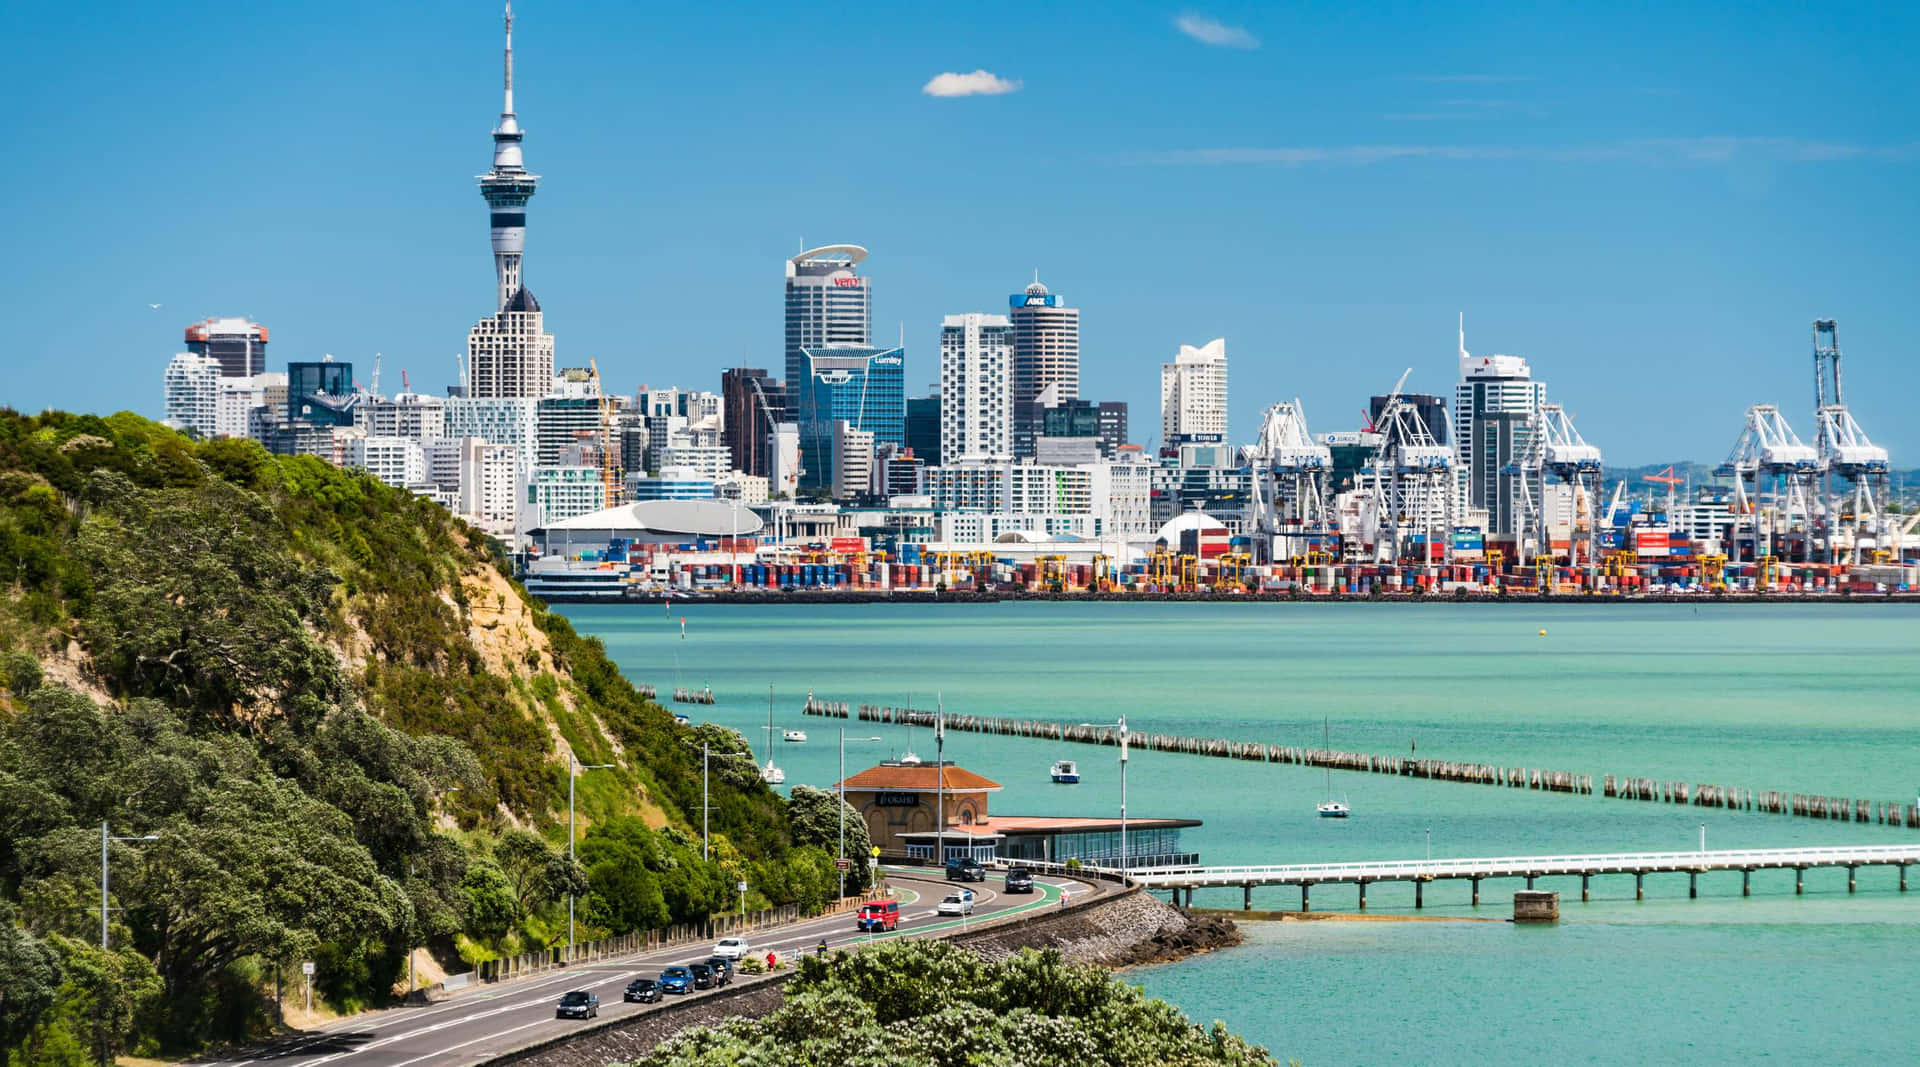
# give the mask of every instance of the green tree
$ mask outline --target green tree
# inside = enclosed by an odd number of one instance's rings
[[[465,896],[464,927],[469,936],[485,941],[496,941],[510,932],[520,915],[509,879],[494,862],[483,859],[470,863],[461,884]]]
[[[59,955],[53,947],[29,935],[16,924],[16,908],[0,898],[0,1049],[19,1048],[53,1003],[63,978]]]
[[[867,862],[871,853],[872,843],[865,819],[850,805],[844,804],[835,792],[797,784],[789,795],[789,815],[792,826],[792,839],[795,844],[815,846],[834,858],[840,857],[842,818],[844,814],[844,854],[853,864],[847,873],[846,883],[849,894],[863,892],[868,888],[870,871]]]

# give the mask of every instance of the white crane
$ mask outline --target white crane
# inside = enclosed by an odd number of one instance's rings
[[[1422,563],[1428,563],[1434,538],[1439,536],[1446,558],[1450,560],[1454,493],[1453,476],[1454,454],[1451,448],[1438,443],[1415,406],[1403,400],[1402,391],[1411,367],[1398,380],[1373,427],[1380,436],[1379,444],[1363,473],[1371,485],[1376,519],[1384,523],[1384,536],[1376,536],[1376,560],[1396,563],[1402,556],[1402,523],[1410,523],[1424,532],[1426,540],[1422,550]]]
[[[1813,323],[1816,388],[1816,447],[1823,473],[1821,498],[1825,550],[1829,562],[1858,562],[1863,543],[1878,551],[1887,547],[1889,528],[1883,509],[1888,493],[1890,469],[1888,450],[1874,444],[1847,408],[1841,390],[1840,357],[1835,320],[1818,320]],[[1847,499],[1836,493],[1833,480],[1836,475],[1848,482]]]
[[[1799,527],[1811,538],[1816,505],[1814,491],[1822,466],[1817,449],[1802,443],[1774,404],[1761,404],[1748,408],[1745,425],[1726,461],[1716,473],[1732,477],[1736,510],[1730,530],[1736,543],[1743,524],[1751,528],[1757,555],[1776,556],[1778,534]],[[1772,505],[1765,513],[1760,510],[1760,477],[1764,474],[1770,482]]]
[[[1521,459],[1507,466],[1507,472],[1519,476],[1516,495],[1522,510],[1520,530],[1523,537],[1530,532],[1536,537],[1536,552],[1549,556],[1553,555],[1544,506],[1545,475],[1550,474],[1573,489],[1572,514],[1569,520],[1570,529],[1578,526],[1579,515],[1587,516],[1587,560],[1590,569],[1597,561],[1598,499],[1602,490],[1603,467],[1601,450],[1585,441],[1560,403],[1541,404],[1530,417],[1527,447]],[[1573,551],[1569,548],[1569,564],[1573,562]]]
[[[1332,464],[1330,448],[1313,440],[1300,400],[1272,404],[1263,415],[1262,428],[1250,453],[1256,524],[1271,562],[1290,554],[1281,550],[1292,547],[1282,539],[1310,544],[1317,539],[1323,542],[1330,529],[1327,505],[1327,480]]]

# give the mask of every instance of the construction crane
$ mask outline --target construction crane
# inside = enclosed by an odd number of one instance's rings
[[[1251,451],[1257,548],[1266,550],[1268,563],[1285,557],[1292,551],[1323,544],[1331,530],[1327,501],[1327,480],[1332,467],[1331,450],[1313,439],[1299,398],[1270,406],[1263,415],[1262,428]],[[1281,539],[1305,539],[1306,545],[1281,544]]]
[[[1397,382],[1374,425],[1381,439],[1362,474],[1369,482],[1377,521],[1384,525],[1384,536],[1375,534],[1375,556],[1379,562],[1397,562],[1402,556],[1402,525],[1410,522],[1426,532],[1421,563],[1428,563],[1437,523],[1446,558],[1450,559],[1454,492],[1453,477],[1454,454],[1450,447],[1438,444],[1415,406],[1405,401],[1401,392],[1412,368],[1408,369]]]
[[[370,384],[369,391],[375,398],[379,398],[379,392],[383,354],[376,351],[373,371]]]
[[[1840,355],[1835,320],[1815,320],[1813,327],[1816,397],[1816,448],[1822,469],[1822,519],[1824,548],[1828,562],[1858,562],[1863,542],[1870,540],[1869,553],[1887,547],[1888,523],[1883,511],[1888,494],[1890,470],[1888,450],[1874,444],[1847,409],[1841,390]],[[1843,501],[1832,483],[1836,475],[1847,481],[1849,499]]]
[[[611,508],[620,502],[622,494],[622,473],[615,457],[618,444],[617,409],[612,397],[604,390],[596,359],[589,358],[589,369],[594,391],[599,401],[599,416],[601,435],[599,458],[604,494],[604,506]]]
[[[1670,516],[1675,508],[1677,487],[1686,483],[1687,479],[1676,474],[1674,466],[1670,464],[1663,471],[1650,475],[1643,475],[1641,480],[1650,483],[1666,485],[1668,490],[1668,504],[1667,511]]]
[[[1811,539],[1815,504],[1815,486],[1822,470],[1818,450],[1801,442],[1774,404],[1761,404],[1748,408],[1745,425],[1726,461],[1716,470],[1719,475],[1732,477],[1735,502],[1731,534],[1737,543],[1741,525],[1751,525],[1756,558],[1777,559],[1777,534],[1794,529],[1796,518]],[[1758,502],[1761,476],[1767,477],[1774,504],[1763,514]]]

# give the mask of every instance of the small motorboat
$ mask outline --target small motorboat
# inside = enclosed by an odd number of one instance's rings
[[[690,716],[684,713],[674,713],[674,721],[679,725],[691,725],[691,720]]]
[[[794,743],[804,743],[808,740],[807,735],[804,731],[797,729],[784,729],[782,733],[783,741]]]
[[[760,770],[760,775],[764,783],[775,786],[784,784],[786,777],[784,771],[779,767],[770,759]]]
[[[1071,760],[1060,760],[1053,763],[1050,769],[1051,780],[1058,784],[1077,784],[1080,778],[1075,761]]]
[[[1350,807],[1346,802],[1342,801],[1329,800],[1316,806],[1316,814],[1323,818],[1347,818],[1350,814]]]

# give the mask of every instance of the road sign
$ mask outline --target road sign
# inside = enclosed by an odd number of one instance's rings
[[[746,881],[740,881],[737,885],[737,892],[744,893],[748,890],[748,885]]]
[[[871,856],[877,859],[881,854],[881,849],[875,845],[870,851]]]
[[[313,976],[316,972],[316,964],[312,961],[304,961],[301,965],[302,973],[307,976]]]
[[[852,861],[844,858],[836,858],[835,863],[836,869],[840,871],[846,871],[851,869],[852,865]]]

